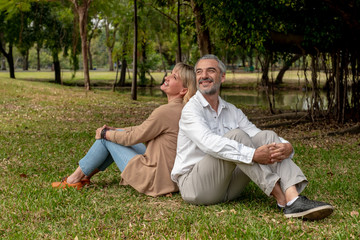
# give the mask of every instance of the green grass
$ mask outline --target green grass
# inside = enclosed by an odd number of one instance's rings
[[[140,96],[138,101],[132,101],[128,95],[98,90],[86,92],[81,88],[61,86],[46,82],[35,82],[10,79],[1,74],[0,82],[0,239],[210,239],[356,239],[360,238],[359,215],[360,207],[359,172],[360,141],[341,142],[336,139],[327,147],[311,147],[305,142],[293,141],[297,154],[295,160],[311,182],[304,192],[309,198],[328,201],[337,208],[331,217],[317,222],[311,222],[294,219],[287,219],[276,209],[274,199],[266,197],[256,186],[250,184],[239,200],[212,206],[195,206],[184,203],[178,193],[170,197],[153,198],[138,193],[130,187],[119,186],[120,172],[114,165],[93,178],[93,184],[80,191],[74,189],[62,190],[52,189],[50,184],[73,171],[93,142],[96,128],[105,124],[121,127],[138,124],[144,120],[154,108],[166,102],[165,98]]]

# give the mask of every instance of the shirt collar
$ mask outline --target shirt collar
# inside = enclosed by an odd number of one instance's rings
[[[200,91],[198,90],[196,93],[196,95],[198,98],[202,106],[205,107],[210,106],[210,104],[208,102],[204,97]],[[226,108],[227,107],[224,100],[219,96],[218,97],[219,101],[218,112],[220,113],[222,108]]]

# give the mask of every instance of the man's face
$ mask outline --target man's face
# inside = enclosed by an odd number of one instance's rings
[[[208,95],[212,95],[218,93],[222,82],[225,80],[225,74],[221,74],[217,61],[213,59],[203,59],[198,62],[196,69],[197,89],[203,94]]]

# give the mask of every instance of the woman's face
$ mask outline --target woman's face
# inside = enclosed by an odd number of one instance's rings
[[[165,81],[164,82],[161,86],[161,90],[165,92],[168,96],[175,96],[179,95],[182,90],[184,89],[182,80],[179,75],[178,70],[179,69],[174,68],[171,74],[165,77]]]

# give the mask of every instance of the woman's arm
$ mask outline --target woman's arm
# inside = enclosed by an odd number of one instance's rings
[[[134,145],[134,144],[147,142],[155,138],[161,134],[166,130],[166,124],[164,124],[167,118],[168,113],[166,109],[162,106],[153,111],[147,119],[140,125],[126,128],[122,129],[125,131],[110,130],[106,131],[106,139],[113,142],[126,146]],[[102,127],[98,130],[101,136]],[[99,136],[99,133],[96,134]]]

